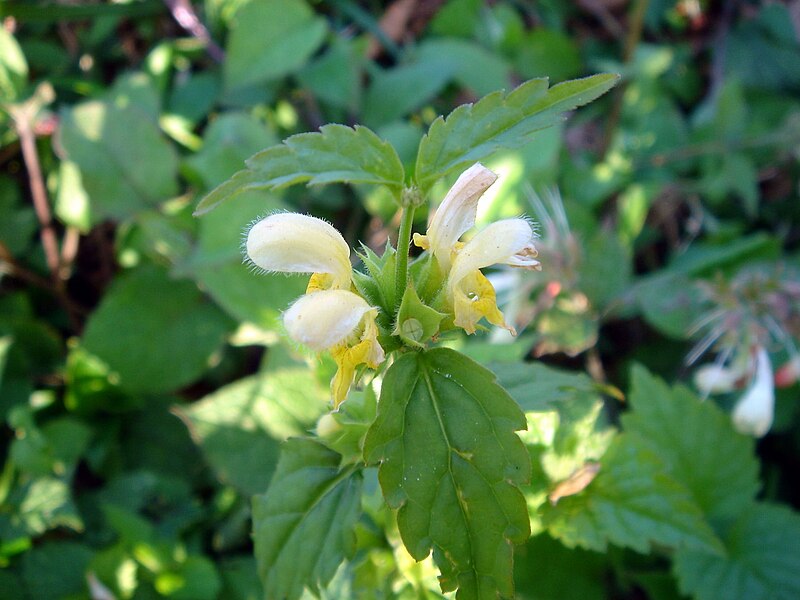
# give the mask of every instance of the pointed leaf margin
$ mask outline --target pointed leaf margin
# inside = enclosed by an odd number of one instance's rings
[[[399,529],[405,546],[415,560],[423,560],[433,548],[434,559],[441,571],[440,584],[444,593],[458,588],[457,599],[462,600],[503,597],[513,597],[513,544],[524,542],[531,534],[525,499],[518,487],[530,478],[530,460],[524,445],[514,432],[527,428],[524,414],[509,395],[497,383],[491,372],[461,354],[444,347],[430,351],[404,354],[390,367],[383,382],[376,420],[368,432],[365,444],[365,457],[368,464],[380,462],[379,479],[387,504],[396,509]]]
[[[302,133],[291,136],[279,144],[257,153],[246,161],[246,169],[238,172],[203,198],[195,210],[195,216],[205,214],[220,204],[235,197],[245,191],[270,189],[275,190],[305,182],[309,185],[323,185],[333,183],[351,183],[385,185],[399,192],[404,182],[404,171],[402,163],[393,146],[366,127],[358,125],[352,128],[341,124],[326,124],[318,132]]]
[[[332,579],[342,561],[352,555],[355,548],[354,526],[359,517],[362,482],[360,470],[356,466],[340,469],[341,456],[315,440],[308,438],[292,438],[286,441],[275,473],[267,493],[253,497],[253,533],[258,572],[264,586],[265,598],[277,598],[289,600],[300,598],[305,586],[316,592]]]
[[[563,82],[548,89],[548,78],[540,78],[529,80],[507,94],[502,91],[492,92],[475,103],[459,106],[446,117],[439,117],[432,124],[420,143],[415,168],[416,184],[426,194],[437,180],[454,171],[463,169],[500,149],[520,147],[526,144],[532,133],[561,122],[563,113],[593,101],[615,86],[620,77],[615,74],[598,74],[589,77]]]

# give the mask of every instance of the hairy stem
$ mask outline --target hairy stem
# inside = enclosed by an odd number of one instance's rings
[[[404,207],[402,215],[397,245],[396,270],[396,297],[398,305],[402,298],[407,284],[409,249],[411,238],[411,233],[414,215],[416,208],[412,203]]]

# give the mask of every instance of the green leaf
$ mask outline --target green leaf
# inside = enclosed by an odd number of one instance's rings
[[[466,357],[450,349],[438,348],[428,352],[404,354],[390,367],[383,382],[377,418],[367,435],[364,452],[367,464],[380,462],[379,477],[384,497],[391,508],[398,509],[398,526],[405,546],[415,560],[423,560],[433,548],[434,559],[441,571],[440,584],[444,592],[458,589],[458,599],[513,597],[513,544],[525,542],[530,532],[525,500],[518,486],[528,481],[530,470],[528,454],[515,431],[526,428],[524,415],[514,401],[497,383],[492,373]]]
[[[562,408],[565,402],[573,398],[577,394],[585,395],[589,393],[595,395],[595,384],[586,374],[553,368],[538,362],[531,363],[499,363],[490,365],[501,384],[521,407],[526,412],[552,410]]]
[[[88,322],[84,337],[84,347],[119,373],[121,387],[133,392],[152,393],[174,390],[197,379],[207,367],[209,359],[222,343],[231,323],[216,307],[204,300],[196,286],[191,281],[170,279],[167,272],[146,265],[120,277],[114,283]]]
[[[28,67],[25,57],[18,43],[12,34],[4,28],[0,28],[0,103],[8,103],[16,101],[27,83]]]
[[[396,250],[387,242],[383,253],[380,257],[367,246],[362,246],[362,250],[358,254],[367,270],[368,274],[357,270],[353,272],[354,283],[359,292],[373,305],[379,306],[382,310],[378,313],[378,322],[385,330],[391,330],[394,318],[396,286],[395,278],[396,264]]]
[[[19,188],[13,180],[3,175],[0,179],[0,214],[4,215],[0,222],[0,240],[11,255],[21,256],[30,246],[38,226],[34,211],[30,206],[23,203],[20,197]]]
[[[638,436],[626,434],[616,437],[603,457],[599,473],[585,489],[577,494],[561,498],[555,506],[544,505],[541,510],[550,534],[559,539],[568,547],[579,546],[589,550],[606,551],[608,541],[646,554],[653,543],[670,547],[695,547],[713,553],[721,552],[721,545],[686,488],[665,474],[663,462]]]
[[[522,600],[600,600],[608,597],[606,575],[608,558],[602,554],[567,548],[546,534],[542,534],[531,538],[527,543],[519,549],[515,557],[515,579],[517,586],[517,599]]]
[[[721,598],[728,600],[790,600],[800,597],[800,515],[782,506],[758,503],[743,513],[729,531],[725,539],[727,554],[722,556],[696,551],[684,550],[676,553],[674,567],[682,592],[691,595],[698,600],[715,600]]]
[[[85,575],[92,556],[92,551],[88,546],[74,542],[56,541],[42,544],[22,556],[22,572],[26,590],[30,598],[64,598],[86,593]]]
[[[6,505],[14,510],[11,519],[13,525],[21,527],[26,532],[32,535],[39,535],[50,529],[58,527],[65,527],[81,533],[84,529],[84,524],[72,499],[68,484],[62,480],[51,477],[42,477],[33,480],[23,486],[17,487]]]
[[[239,197],[236,202],[226,204],[200,222],[195,251],[180,268],[182,273],[190,274],[207,292],[221,308],[237,320],[250,323],[263,330],[276,330],[281,327],[280,312],[305,291],[308,279],[300,276],[288,277],[283,274],[265,274],[256,272],[242,261],[242,249],[237,243],[251,224],[268,213],[286,209],[286,205],[273,195],[260,192],[248,192]]]
[[[417,109],[436,96],[447,83],[452,80],[479,96],[486,94],[509,84],[510,68],[504,60],[473,42],[450,38],[424,40],[415,50],[412,62],[377,73],[373,78],[365,98],[364,121],[370,125],[380,125],[392,122]]]
[[[361,474],[353,467],[343,470],[339,469],[340,455],[311,439],[291,438],[284,444],[279,463],[267,493],[253,497],[253,518],[255,550],[259,574],[264,585],[265,598],[295,599],[300,597],[305,586],[315,592],[330,581],[342,561],[351,555],[355,548],[354,526],[360,514]]]
[[[234,25],[228,42],[224,73],[225,88],[229,93],[237,89],[282,77],[300,68],[322,43],[327,30],[324,18],[317,17],[303,0],[258,0],[249,2],[236,13]]]
[[[328,391],[319,384],[308,369],[287,369],[244,379],[224,387],[187,408],[180,411],[193,437],[222,481],[235,486],[247,494],[262,493],[266,490],[278,459],[279,441],[293,435],[302,435],[327,407]]]
[[[369,129],[358,125],[353,128],[336,124],[329,124],[321,127],[319,132],[297,134],[286,139],[282,144],[274,146],[256,154],[246,161],[247,169],[236,173],[232,178],[215,189],[198,204],[195,214],[199,215],[207,212],[222,202],[231,199],[243,191],[257,189],[279,189],[304,182],[310,185],[323,185],[336,182],[386,185],[398,191],[402,186],[404,174],[402,163],[393,148]]]
[[[441,117],[435,120],[420,144],[416,165],[416,182],[425,194],[438,179],[456,170],[462,170],[502,148],[515,148],[525,145],[532,133],[559,122],[563,113],[594,100],[616,84],[618,75],[601,74],[581,79],[565,82],[548,89],[547,79],[533,79],[521,85],[508,94],[498,91],[484,97],[476,103],[459,106],[445,118]]]
[[[230,112],[217,117],[205,131],[202,150],[186,161],[209,188],[220,184],[241,168],[242,163],[251,155],[277,142],[275,135],[263,122],[246,113]]]
[[[58,135],[58,147],[63,148],[66,158],[79,166],[82,183],[90,199],[92,220],[95,224],[105,218],[122,219],[133,215],[141,209],[154,206],[178,193],[177,178],[178,161],[174,149],[163,137],[156,124],[146,112],[129,98],[118,98],[114,102],[88,101],[62,112]]]
[[[702,402],[688,390],[681,388],[670,389],[665,383],[651,375],[642,367],[637,366],[632,373],[632,390],[629,398],[632,410],[621,418],[625,430],[639,434],[660,457],[667,466],[671,475],[688,488],[698,506],[713,520],[721,520],[736,516],[750,504],[759,488],[758,477],[758,463],[755,458],[752,439],[734,431],[729,416],[711,402]]]
[[[299,82],[310,90],[317,98],[334,106],[353,111],[357,110],[361,86],[361,75],[362,63],[365,62],[363,44],[336,36],[325,54],[305,67],[298,75]]]
[[[537,27],[529,32],[524,39],[515,61],[518,72],[523,78],[529,78],[547,76],[557,81],[565,80],[580,74],[582,67],[579,48],[573,37],[558,31],[541,27]]]

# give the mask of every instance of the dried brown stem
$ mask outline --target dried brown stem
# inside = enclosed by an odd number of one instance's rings
[[[31,116],[25,109],[14,111],[15,127],[20,140],[20,144],[29,179],[30,189],[36,215],[40,225],[40,234],[47,264],[54,284],[60,286],[64,283],[59,276],[60,264],[58,241],[53,223],[43,176],[36,146],[36,140],[31,123]]]
[[[225,54],[221,47],[212,39],[208,30],[198,16],[189,0],[164,0],[174,19],[179,25],[193,36],[204,43],[207,51],[209,55],[215,62],[220,63],[224,62]]]

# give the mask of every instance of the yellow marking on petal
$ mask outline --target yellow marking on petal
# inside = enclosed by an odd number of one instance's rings
[[[516,335],[514,328],[506,324],[503,314],[497,307],[495,290],[487,278],[479,271],[474,271],[463,278],[454,291],[453,299],[454,309],[454,325],[461,327],[469,334],[475,333],[477,323],[484,317],[492,324],[508,329],[512,334]]]
[[[423,235],[418,233],[413,233],[413,241],[414,245],[425,250],[430,250],[430,241],[427,235]]]
[[[328,273],[314,273],[310,278],[306,291],[306,295],[318,291],[327,290],[331,289],[334,283],[334,278],[332,274]]]
[[[384,352],[377,339],[378,331],[374,314],[368,314],[365,319],[364,330],[358,342],[351,346],[344,344],[339,345],[330,351],[338,367],[331,384],[334,410],[336,410],[346,398],[353,381],[356,367],[363,364],[372,369],[377,369],[379,365],[385,358]]]

